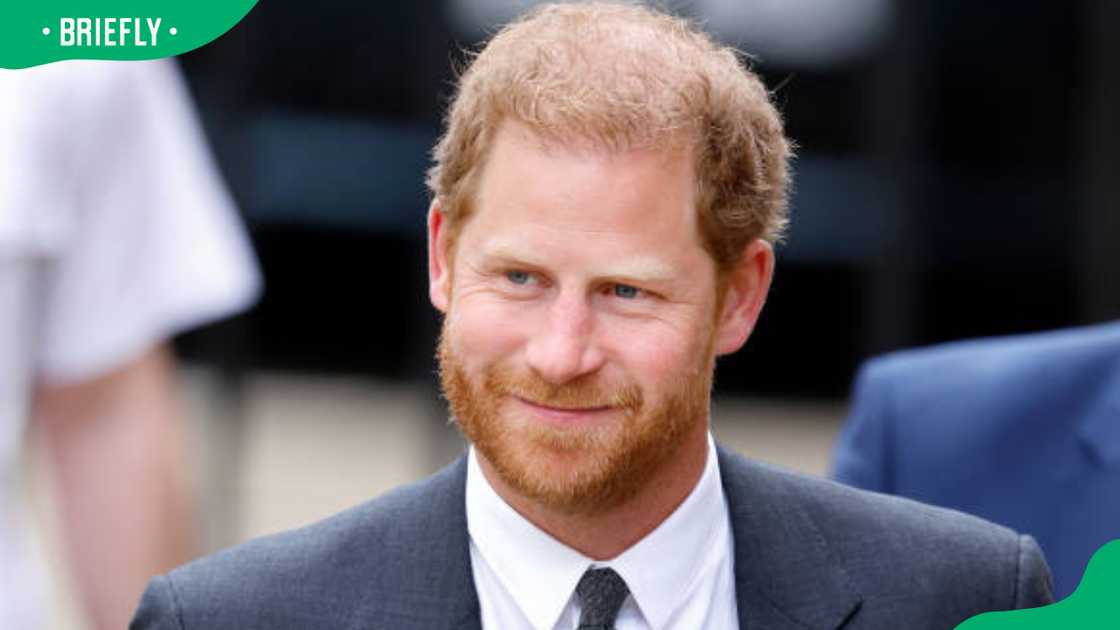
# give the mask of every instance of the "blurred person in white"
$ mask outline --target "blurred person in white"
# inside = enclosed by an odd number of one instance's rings
[[[230,198],[212,162],[184,84],[171,60],[147,62],[62,62],[25,70],[0,70],[0,626],[6,630],[37,630],[47,623],[47,586],[23,492],[21,457],[25,444],[41,444],[58,507],[61,544],[93,630],[123,629],[146,580],[191,556],[193,511],[184,463],[183,429],[174,386],[174,361],[167,342],[174,334],[248,308],[259,294],[259,272]]]

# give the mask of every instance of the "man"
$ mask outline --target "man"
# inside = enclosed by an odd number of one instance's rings
[[[948,627],[980,611],[1047,603],[1047,569],[1033,541],[976,519],[772,470],[716,448],[708,432],[709,396],[715,356],[736,351],[750,335],[768,290],[774,259],[770,244],[785,223],[787,141],[762,83],[734,55],[682,21],[643,8],[616,4],[579,4],[543,7],[497,33],[462,77],[429,178],[434,198],[428,217],[431,300],[446,315],[439,350],[443,386],[455,419],[473,445],[468,455],[438,475],[305,530],[257,541],[153,580],[136,615],[133,628],[363,627],[378,628],[723,628]]]
[[[40,446],[58,509],[60,543],[82,609],[91,629],[106,630],[124,627],[149,577],[192,558],[194,513],[185,471],[184,438],[169,342],[173,334],[248,308],[260,290],[256,265],[232,203],[210,157],[186,89],[172,61],[147,62],[66,62],[20,71],[0,71],[0,309],[0,625],[7,630],[41,630],[51,609],[23,495],[20,458],[25,442]]]
[[[855,389],[852,411],[834,451],[834,475],[838,480],[863,488],[895,494],[980,515],[1037,537],[1054,569],[1054,592],[1062,598],[1077,588],[1091,555],[1108,541],[1120,538],[1120,505],[1114,500],[1120,491],[1120,322],[1096,326],[990,340],[963,342],[876,359],[863,368]]]

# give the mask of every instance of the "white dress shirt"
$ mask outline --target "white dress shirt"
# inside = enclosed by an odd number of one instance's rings
[[[700,481],[678,508],[650,534],[612,560],[597,562],[562,544],[521,516],[499,497],[482,473],[473,447],[470,451],[466,485],[466,508],[474,582],[479,598],[482,626],[486,630],[574,630],[578,625],[580,605],[574,589],[585,571],[592,566],[613,568],[625,581],[630,591],[616,620],[616,630],[660,630],[737,629],[737,608],[733,574],[733,546],[729,516],[723,492],[714,442],[709,435],[708,458]]]

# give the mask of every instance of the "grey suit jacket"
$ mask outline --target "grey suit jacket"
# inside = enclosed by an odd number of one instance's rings
[[[962,514],[781,471],[720,450],[721,475],[732,521],[735,554],[734,567],[740,629],[815,630],[889,628],[946,629],[980,612],[1042,605],[1051,601],[1049,572],[1035,541],[1002,527]],[[479,607],[472,576],[465,513],[465,457],[442,472],[309,527],[255,540],[187,565],[151,581],[130,627],[134,630],[394,629],[401,630],[479,629]]]

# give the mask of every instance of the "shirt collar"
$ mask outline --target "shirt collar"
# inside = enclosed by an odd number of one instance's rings
[[[590,559],[556,540],[515,511],[493,489],[482,473],[475,450],[472,446],[469,456],[466,485],[466,506],[468,530],[471,539],[502,585],[511,595],[534,628],[552,628],[562,613],[583,573],[591,563]]]
[[[727,509],[723,493],[714,441],[709,434],[707,462],[699,482],[677,509],[652,532],[614,559],[599,563],[559,542],[524,518],[501,499],[483,475],[472,446],[469,457],[466,487],[466,505],[468,528],[472,541],[534,627],[549,628],[554,626],[570,600],[581,576],[591,566],[613,567],[627,583],[634,601],[652,628],[662,628],[687,597],[711,555],[720,553],[720,541],[730,537]]]

